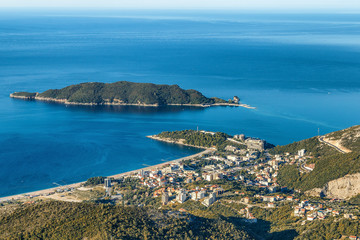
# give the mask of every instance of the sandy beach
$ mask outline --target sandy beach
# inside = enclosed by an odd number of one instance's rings
[[[41,196],[45,196],[50,194],[56,192],[56,190],[61,189],[78,188],[82,186],[85,182],[84,180],[83,182],[79,182],[71,184],[65,185],[60,186],[46,189],[30,192],[14,195],[3,197],[0,198],[0,202],[2,202],[12,200],[20,200],[20,199],[36,197]],[[210,153],[215,151],[215,149],[207,149],[203,151],[186,157],[185,157],[165,162],[159,164],[146,167],[126,172],[114,175],[108,176],[106,177],[118,179],[119,178],[133,175],[141,170],[147,171],[152,170],[160,169],[166,165],[173,163],[178,163],[184,160],[192,159],[193,158],[206,154]]]

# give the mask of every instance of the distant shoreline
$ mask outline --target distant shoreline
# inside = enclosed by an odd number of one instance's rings
[[[77,188],[82,187],[80,186],[86,182],[87,181],[81,181],[83,182],[79,182],[50,188],[28,192],[2,197],[0,197],[0,202],[15,200],[20,200],[29,197],[43,196],[54,192],[59,189],[73,188]],[[195,158],[195,157],[210,153],[215,151],[215,149],[192,146],[193,147],[197,148],[206,149],[205,150],[195,154],[181,158],[173,160],[150,166],[129,171],[122,173],[109,176],[106,177],[111,178],[115,178],[115,179],[123,177],[128,176],[128,177],[133,175],[141,170],[147,171],[155,169],[159,169],[165,166],[166,165],[174,163],[178,163],[184,160]],[[150,136],[146,136],[152,139],[156,139],[155,138],[151,138]],[[182,144],[180,145],[184,145],[186,144]],[[189,146],[191,145],[187,145],[185,146]]]
[[[149,104],[141,103],[135,104],[131,103],[115,102],[93,103],[89,103],[69,102],[68,100],[64,99],[47,98],[35,96],[20,96],[14,95],[14,93],[10,94],[10,98],[12,98],[24,100],[33,100],[47,102],[53,102],[68,105],[92,106],[134,106],[151,107],[172,106],[180,106],[199,107],[203,107],[203,108],[215,106],[223,106],[242,107],[250,109],[255,109],[257,108],[246,104],[234,103],[224,103],[202,104],[167,104],[163,105],[155,104]]]

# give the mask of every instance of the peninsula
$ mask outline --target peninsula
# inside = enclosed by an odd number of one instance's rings
[[[138,83],[123,81],[109,83],[91,82],[71,85],[61,89],[51,89],[41,93],[17,92],[11,93],[9,97],[27,100],[35,100],[55,102],[66,104],[81,105],[124,105],[147,106],[155,107],[168,105],[191,106],[207,107],[214,106],[240,106],[250,108],[254,108],[244,104],[239,104],[240,99],[236,97],[227,101],[216,97],[208,98],[198,91],[194,90],[185,90],[176,85],[160,85],[149,83]]]
[[[83,182],[25,194],[0,198],[0,239],[30,239],[35,238],[53,239],[108,239],[112,237],[119,239],[272,239],[359,239],[360,233],[360,126],[353,127],[281,146],[275,146],[261,139],[238,134],[233,136],[226,133],[198,130],[165,131],[148,137],[155,140],[201,148],[205,150],[190,156],[128,172],[106,177],[102,176],[92,177]]]

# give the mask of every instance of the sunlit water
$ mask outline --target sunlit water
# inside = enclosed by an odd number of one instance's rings
[[[115,174],[195,153],[200,150],[156,142],[145,137],[162,131],[200,128],[213,131],[222,131],[232,134],[240,133],[265,139],[274,144],[284,144],[316,135],[319,128],[321,134],[359,124],[360,110],[360,15],[279,15],[220,13],[110,12],[36,12],[0,12],[0,131],[0,196],[25,192],[84,180],[92,176]],[[182,88],[199,90],[209,97],[215,96],[227,99],[237,94],[244,103],[257,107],[257,110],[229,107],[198,108],[80,107],[10,99],[9,94],[15,91],[41,91],[89,81],[114,82],[121,80],[170,84],[177,84]]]

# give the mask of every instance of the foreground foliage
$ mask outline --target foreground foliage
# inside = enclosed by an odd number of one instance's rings
[[[215,220],[179,214],[168,214],[146,208],[132,207],[125,207],[91,203],[75,203],[51,201],[21,207],[10,214],[0,217],[0,239],[82,239],[86,238],[91,239],[252,239],[245,231],[240,229],[233,224],[221,219],[215,219]]]

